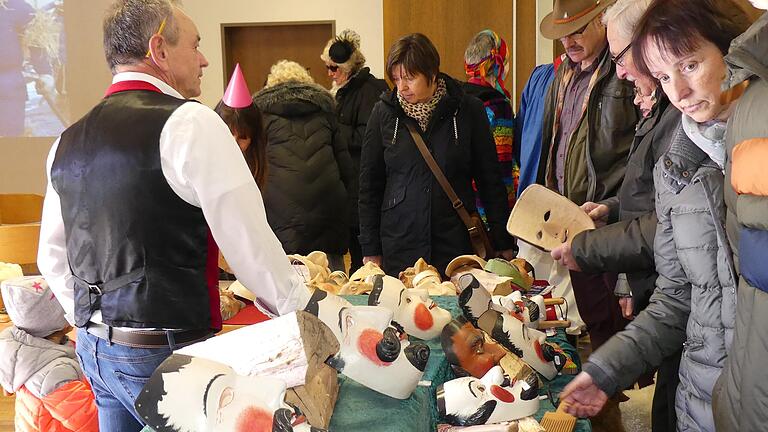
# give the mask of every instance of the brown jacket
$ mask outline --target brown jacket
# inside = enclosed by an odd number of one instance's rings
[[[617,77],[607,48],[599,57],[598,76],[597,81],[589,93],[589,102],[580,122],[570,138],[566,157],[563,195],[579,205],[587,201],[597,202],[616,195],[624,177],[629,152],[640,116],[632,101],[634,97],[632,84]],[[538,182],[557,191],[557,184],[554,178],[556,151],[553,141],[553,126],[559,86],[564,77],[566,70],[571,67],[571,61],[567,57],[560,66],[546,96],[543,121],[542,146]]]

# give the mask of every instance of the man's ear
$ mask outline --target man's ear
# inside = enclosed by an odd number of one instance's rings
[[[158,34],[154,34],[149,41],[149,55],[152,59],[156,65],[163,69],[167,61],[168,55],[167,48],[168,50],[168,42],[163,36]]]

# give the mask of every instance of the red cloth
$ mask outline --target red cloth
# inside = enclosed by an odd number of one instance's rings
[[[160,89],[150,83],[143,81],[122,81],[110,85],[105,94],[104,97],[106,97],[119,92],[136,90],[140,90],[153,91],[159,93],[163,93]]]
[[[207,251],[205,276],[209,294],[209,307],[211,319],[210,328],[217,330],[222,329],[222,319],[220,305],[220,300],[218,284],[219,273],[218,262],[219,249],[209,229],[207,235]]]
[[[224,321],[224,324],[231,325],[246,325],[255,324],[269,319],[269,317],[263,313],[248,300],[244,300],[246,307],[241,310],[234,316],[228,320]]]

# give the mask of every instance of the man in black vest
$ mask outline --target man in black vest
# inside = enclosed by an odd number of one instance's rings
[[[268,225],[261,196],[228,128],[211,109],[188,99],[200,95],[200,78],[207,61],[198,49],[200,38],[192,20],[169,0],[119,0],[110,8],[104,23],[104,49],[114,77],[104,99],[56,140],[48,158],[49,179],[42,220],[38,265],[77,331],[77,352],[84,371],[92,385],[99,410],[100,429],[106,431],[139,431],[144,425],[134,408],[134,401],[152,372],[176,348],[203,339],[221,328],[216,266],[219,245],[241,282],[256,293],[256,305],[269,314],[283,314],[304,307],[310,296]]]

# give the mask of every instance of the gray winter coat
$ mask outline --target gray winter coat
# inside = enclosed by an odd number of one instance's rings
[[[605,203],[611,208],[610,224],[600,228],[579,233],[572,241],[572,253],[583,272],[590,273],[612,272],[626,273],[633,298],[634,311],[636,315],[645,308],[654,289],[656,277],[653,250],[653,244],[657,222],[654,199],[653,168],[658,160],[666,151],[680,124],[681,113],[662,96],[652,115],[638,124],[627,165],[626,173],[617,197]]]
[[[765,364],[768,357],[768,293],[756,288],[760,282],[752,279],[753,283],[749,283],[742,272],[739,279],[736,321],[732,346],[722,374],[716,385],[713,402],[716,425],[719,432],[768,430],[768,369]],[[764,15],[741,36],[733,41],[726,59],[728,74],[724,87],[732,87],[749,79],[749,86],[738,102],[728,124],[726,142],[729,157],[726,164],[726,187],[725,191],[728,235],[738,264],[739,240],[740,230],[747,228],[764,231],[768,230],[768,198],[749,195],[737,196],[730,183],[730,154],[735,146],[748,139],[768,136],[768,44],[768,13]]]
[[[46,396],[65,384],[83,377],[75,352],[74,346],[56,344],[46,339],[35,337],[12,325],[0,333],[0,383],[6,391],[16,393],[23,385],[34,395],[39,398]]]
[[[666,154],[659,160],[654,170],[658,224],[655,239],[655,263],[659,276],[649,305],[621,332],[612,338],[590,357],[583,369],[593,377],[597,386],[609,394],[628,387],[642,374],[660,365],[663,359],[683,347],[676,404],[679,431],[715,431],[711,407],[712,389],[726,358],[730,345],[735,314],[735,277],[730,249],[724,230],[723,174],[714,162],[686,136],[680,127]]]

